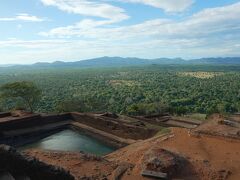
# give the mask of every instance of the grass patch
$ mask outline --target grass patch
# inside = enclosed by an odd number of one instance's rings
[[[189,114],[182,116],[174,116],[175,119],[187,119],[192,120],[205,121],[207,116],[206,114],[196,113],[192,113],[194,114]]]
[[[170,133],[171,132],[170,128],[162,127],[160,129],[155,136],[157,136]]]
[[[206,114],[196,113],[187,115],[185,116],[191,119],[194,119],[202,121],[205,121],[207,116]]]
[[[130,87],[139,85],[139,83],[135,81],[127,80],[110,80],[109,83],[111,85],[114,87],[119,86],[126,86]]]
[[[177,74],[180,76],[187,76],[203,79],[208,79],[218,76],[225,74],[222,72],[206,72],[200,71],[202,72],[198,71],[200,72],[181,72]]]

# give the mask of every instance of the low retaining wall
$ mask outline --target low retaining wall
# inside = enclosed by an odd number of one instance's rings
[[[2,118],[6,117],[11,116],[11,113],[9,112],[1,112],[0,114],[0,118]]]
[[[136,140],[146,139],[151,137],[156,134],[156,130],[146,128],[128,124],[120,120],[108,117],[97,116],[93,114],[73,113],[64,113],[66,114],[48,115],[43,115],[37,114],[33,115],[29,115],[22,117],[14,117],[2,118],[0,121],[0,143],[7,144],[16,147],[20,147],[23,145],[34,142],[38,140],[46,137],[59,131],[69,128],[77,129],[83,131],[96,138],[114,147],[119,148],[127,145],[132,143]],[[74,124],[79,122],[79,126]]]
[[[151,137],[157,132],[153,130],[141,127],[139,127],[123,123],[124,122],[119,122],[116,120],[112,118],[103,117],[97,116],[98,117],[90,115],[81,113],[71,113],[72,118],[73,120],[87,125],[106,132],[110,133],[123,138],[130,139],[138,140],[141,139],[146,139]]]
[[[35,142],[36,141],[46,137],[55,133],[59,131],[67,128],[68,121],[70,120],[70,115],[68,112],[68,114],[46,115],[34,114],[36,115],[29,115],[22,117],[12,117],[7,120],[4,119],[4,121],[0,121],[0,144],[7,144],[15,147],[19,147],[26,144]]]
[[[69,127],[67,126],[58,126],[60,127],[53,128],[46,130],[41,130],[33,131],[28,133],[20,134],[8,137],[4,137],[0,138],[0,144],[6,144],[14,147],[17,148],[21,147],[25,145],[33,143],[47,137],[52,135],[62,130],[64,130]]]
[[[48,115],[42,116],[38,114],[36,115],[29,115],[24,117],[20,117],[12,118],[12,119],[8,121],[0,122],[0,132],[2,131],[6,131],[10,130],[19,129],[29,128],[31,127],[40,126],[52,123],[54,123],[62,121],[68,121],[70,118],[70,114],[51,115]]]

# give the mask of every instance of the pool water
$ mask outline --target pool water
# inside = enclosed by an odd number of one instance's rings
[[[71,151],[73,151],[77,152],[82,151],[86,153],[89,153],[101,156],[101,155],[105,155],[116,150],[115,148],[111,147],[96,139],[83,133],[80,133],[76,131],[70,130],[64,130],[57,133],[42,139],[34,143],[26,145],[21,148],[22,150],[27,149],[35,148],[47,150]]]

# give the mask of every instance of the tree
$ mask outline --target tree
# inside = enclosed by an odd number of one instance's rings
[[[77,100],[72,99],[74,100],[66,100],[62,101],[57,105],[56,110],[59,112],[84,112],[85,108],[85,104],[80,100],[76,99]]]
[[[15,108],[20,102],[23,103],[32,113],[34,110],[34,108],[40,99],[41,95],[41,91],[34,83],[25,81],[21,81],[23,82],[18,82],[10,83],[3,85],[0,89],[0,96],[3,100],[4,99],[10,100],[15,102]]]
[[[131,115],[158,115],[169,111],[169,109],[168,105],[164,104],[160,102],[156,102],[152,103],[144,103],[134,104],[130,106],[128,106],[127,111],[128,114]]]

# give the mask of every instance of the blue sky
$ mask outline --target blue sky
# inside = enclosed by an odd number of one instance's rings
[[[7,0],[0,2],[0,64],[26,64],[38,62],[69,61],[73,61],[104,56],[115,56],[149,58],[168,57],[172,58],[176,57],[180,57],[188,59],[193,58],[208,57],[231,56],[240,56],[240,1],[234,0],[20,0]]]

